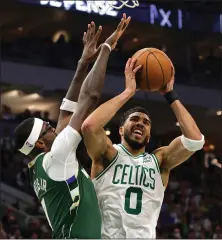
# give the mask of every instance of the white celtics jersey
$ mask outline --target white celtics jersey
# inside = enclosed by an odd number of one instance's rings
[[[136,157],[132,156],[122,144],[113,146],[118,150],[118,154],[108,167],[93,180],[97,195],[102,216],[102,238],[155,238],[157,234],[155,230],[164,196],[164,188],[161,177],[158,162],[155,156],[156,155],[145,153]]]

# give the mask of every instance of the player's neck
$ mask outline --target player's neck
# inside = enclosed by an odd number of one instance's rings
[[[138,149],[133,149],[126,141],[122,140],[121,144],[125,147],[128,152],[134,156],[137,156],[144,153],[145,151],[145,147]]]

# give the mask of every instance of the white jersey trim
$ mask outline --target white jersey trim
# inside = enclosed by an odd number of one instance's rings
[[[119,155],[118,151],[116,155],[113,159],[112,161],[111,159],[110,165],[109,163],[108,167],[105,168],[102,172],[97,175],[99,176],[97,176],[92,180],[97,180],[107,172],[117,160]]]
[[[122,148],[121,149],[129,155],[134,158],[139,158],[144,156],[148,153],[145,152],[140,154],[136,156],[134,156],[126,149],[124,145],[120,144],[116,145]]]

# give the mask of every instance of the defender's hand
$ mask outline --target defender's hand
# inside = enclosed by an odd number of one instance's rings
[[[97,57],[99,53],[100,48],[101,47],[97,48],[97,43],[102,31],[102,26],[99,26],[99,27],[96,33],[95,34],[96,27],[94,22],[91,22],[91,24],[88,24],[88,28],[87,32],[84,32],[83,41],[84,47],[82,55],[81,60],[88,63],[93,62]]]
[[[134,95],[137,89],[136,83],[136,79],[135,74],[136,76],[137,71],[141,69],[142,65],[140,65],[136,67],[135,67],[137,60],[138,59],[133,59],[129,58],[126,64],[125,69],[125,76],[126,90],[130,90],[132,93]]]
[[[112,50],[115,49],[117,43],[119,39],[122,35],[126,29],[129,24],[129,23],[131,19],[131,17],[126,18],[126,14],[124,12],[123,17],[120,22],[117,28],[112,34],[105,42],[109,44],[111,46]]]
[[[175,78],[175,69],[173,65],[172,66],[172,75],[170,81],[168,83],[163,89],[159,90],[160,93],[164,95],[165,94],[168,92],[172,91],[174,86]]]

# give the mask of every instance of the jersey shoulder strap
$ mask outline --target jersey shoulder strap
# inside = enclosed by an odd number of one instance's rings
[[[35,164],[41,164],[43,159],[45,155],[45,153],[42,153],[38,155],[34,158],[36,159],[34,159],[30,162],[28,164],[28,168],[32,168]]]
[[[37,166],[42,166],[43,158],[44,160],[45,153],[40,153],[42,154],[37,155],[32,161],[28,163],[28,166],[30,178],[31,184],[33,184],[34,178],[33,173],[34,173]]]
[[[120,155],[129,156],[134,159],[138,159],[147,155],[147,153],[145,152],[140,154],[136,156],[132,155],[123,144],[117,144],[119,145],[114,145],[114,146],[118,151],[119,152],[122,154]]]

